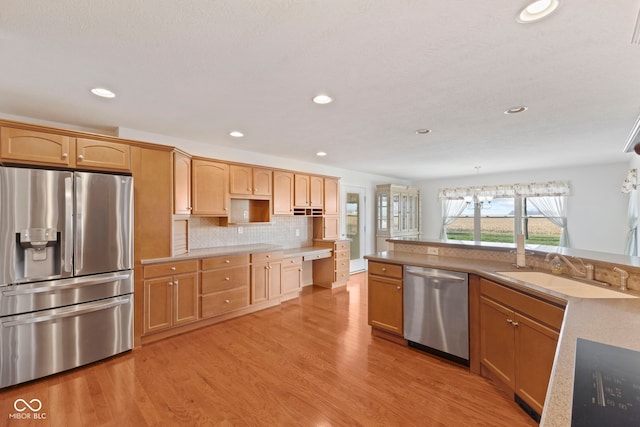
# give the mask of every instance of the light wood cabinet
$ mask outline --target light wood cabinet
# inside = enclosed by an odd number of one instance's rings
[[[403,336],[403,269],[401,265],[390,264],[370,261],[368,267],[368,324],[371,326],[399,336]]]
[[[323,208],[324,199],[324,182],[322,177],[321,177],[295,173],[294,176],[294,208]]]
[[[294,175],[292,172],[280,171],[273,171],[273,215],[293,215],[294,211],[293,209],[294,199]]]
[[[420,192],[416,187],[388,184],[376,186],[376,252],[386,251],[390,248],[387,239],[399,237],[419,237],[421,228],[420,205]]]
[[[203,159],[192,159],[192,201],[193,207],[192,214],[196,215],[211,216],[228,216],[228,211],[229,196],[228,189],[229,169],[227,164]]]
[[[328,240],[324,241],[316,240],[313,246],[328,248],[332,250],[330,257],[325,258],[314,261],[313,272],[313,284],[321,287],[334,288],[346,285],[349,279],[350,271],[350,242],[347,240]]]
[[[270,252],[251,254],[251,304],[263,302],[279,297],[282,293],[282,275],[283,251],[274,251]]]
[[[302,257],[298,256],[299,257],[292,257],[284,259],[282,271],[282,295],[288,295],[297,296],[302,286]]]
[[[174,214],[181,215],[188,215],[192,212],[191,199],[191,157],[181,152],[175,151],[173,154],[173,193],[174,205],[173,203]]]
[[[185,262],[166,263],[144,266],[144,334],[153,333],[198,320],[198,306],[197,302],[198,292],[197,261],[183,261]]]
[[[554,358],[564,311],[562,307],[543,301],[484,279],[480,279],[480,354],[482,371],[489,371],[490,376],[501,381],[538,414],[542,413],[546,393]]]
[[[201,259],[200,284],[200,308],[201,318],[210,317],[223,314],[249,306],[250,275],[249,268],[249,256],[245,254]]]
[[[340,194],[339,179],[331,178],[324,178],[323,182],[324,186],[324,216],[339,216],[340,212]]]
[[[229,175],[230,191],[231,195],[272,196],[272,170],[264,168],[260,168],[242,165],[229,165]]]
[[[1,127],[0,132],[0,159],[5,162],[74,168],[92,170],[125,171],[131,170],[129,145],[124,143],[110,142],[84,138],[76,138],[52,133],[7,127]]]

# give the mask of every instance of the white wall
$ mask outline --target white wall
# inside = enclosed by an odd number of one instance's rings
[[[421,189],[424,237],[438,239],[440,235],[441,221],[441,206],[437,196],[439,188],[475,185],[492,185],[561,180],[570,181],[571,193],[568,200],[568,228],[572,248],[624,254],[627,232],[627,221],[628,195],[621,193],[621,186],[632,161],[631,157],[629,162],[551,169],[526,170],[508,173],[492,174],[481,174],[457,178],[430,180],[413,183]]]

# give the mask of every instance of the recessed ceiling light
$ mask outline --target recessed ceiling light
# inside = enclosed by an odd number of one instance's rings
[[[431,130],[429,129],[419,129],[414,132],[417,134],[427,134],[431,133]]]
[[[316,153],[317,156],[322,157],[327,155],[327,153],[322,151],[320,151]]]
[[[523,112],[527,110],[529,108],[525,106],[517,106],[508,109],[503,112],[506,114],[515,114]]]
[[[556,10],[559,5],[559,0],[536,0],[531,3],[522,10],[519,14],[516,19],[520,23],[529,23],[534,22],[546,17]]]
[[[313,99],[313,102],[317,104],[328,104],[332,102],[333,100],[331,97],[325,94],[318,94],[320,95],[316,95]]]
[[[91,92],[96,95],[101,97],[108,98],[113,98],[116,96],[115,93],[108,89],[104,88],[98,88],[100,87],[91,89]]]
[[[235,138],[240,138],[244,136],[244,134],[242,132],[238,131],[232,131],[228,134],[231,136]]]

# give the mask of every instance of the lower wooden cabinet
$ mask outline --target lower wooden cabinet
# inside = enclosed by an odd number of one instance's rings
[[[303,258],[300,256],[285,259],[283,262],[282,275],[282,295],[290,295],[297,296],[302,286],[302,264]]]
[[[144,267],[144,334],[161,331],[176,326],[198,320],[198,284],[197,261],[186,261],[181,262],[157,264]]]
[[[482,370],[501,381],[538,414],[542,412],[564,313],[564,308],[535,298],[484,279],[480,279],[480,353]]]
[[[251,254],[251,304],[261,303],[280,296],[282,293],[282,275],[283,251],[268,252]]]
[[[375,328],[381,329],[399,336],[403,336],[403,269],[402,265],[390,264],[370,261],[368,265],[368,324]]]
[[[334,288],[346,285],[349,279],[350,273],[350,240],[318,240],[314,242],[314,246],[328,248],[332,249],[331,257],[314,261],[313,276],[313,283],[318,286],[330,288]]]
[[[223,314],[249,306],[249,258],[248,254],[230,256],[214,257],[201,260],[200,283],[200,314],[204,318]]]

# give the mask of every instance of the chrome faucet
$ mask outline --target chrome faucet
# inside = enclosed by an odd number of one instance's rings
[[[571,263],[567,257],[557,252],[549,252],[545,258],[545,262],[549,262],[552,256],[556,256],[566,265],[571,269],[573,273],[572,276],[577,277],[582,277],[588,280],[594,280],[594,266],[591,264],[585,264],[583,260],[577,257],[572,257],[576,260],[581,264],[584,269],[584,271],[579,270],[573,263]]]
[[[620,273],[620,291],[624,291],[628,290],[627,285],[627,280],[629,276],[628,272],[618,267],[614,267],[612,272],[616,273],[616,272]]]

